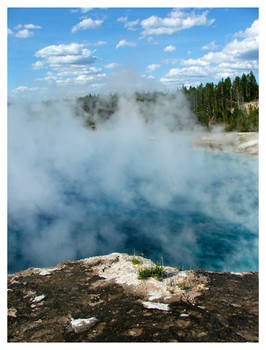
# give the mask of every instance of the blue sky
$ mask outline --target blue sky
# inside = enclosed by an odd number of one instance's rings
[[[103,91],[108,81],[116,74],[114,79],[119,79],[119,72],[126,69],[133,70],[145,81],[158,88],[175,89],[180,86],[198,85],[199,83],[216,82],[228,76],[233,77],[252,70],[258,80],[258,8],[105,8],[43,8],[8,8],[8,96],[39,96],[46,97],[57,91],[79,95],[83,95],[93,92]],[[127,79],[125,75],[121,75],[121,80]]]

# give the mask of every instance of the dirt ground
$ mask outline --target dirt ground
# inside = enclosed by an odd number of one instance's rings
[[[53,269],[41,270],[31,269],[8,276],[8,342],[258,342],[258,273],[253,272],[237,274],[227,272],[221,273],[193,270],[195,284],[204,282],[204,287],[192,298],[185,298],[193,287],[192,283],[182,286],[182,293],[178,293],[174,290],[170,290],[171,297],[163,297],[153,298],[154,305],[168,304],[167,309],[147,308],[142,301],[147,300],[147,295],[142,294],[127,285],[117,283],[114,279],[107,279],[99,275],[97,268],[106,262],[99,258],[85,263],[81,260],[65,262]],[[78,319],[87,319],[95,316],[97,320],[96,324],[80,333],[68,332],[70,321]],[[121,259],[121,255],[115,260],[109,260],[109,268]]]

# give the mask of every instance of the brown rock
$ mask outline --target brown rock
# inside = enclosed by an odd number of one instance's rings
[[[108,261],[105,271],[108,275],[108,269],[112,269],[113,275],[116,270],[115,264],[122,263],[125,269],[129,266],[128,276],[136,270],[123,259],[131,258],[125,254],[76,261],[69,261],[61,264],[60,269],[52,270],[49,275],[36,273],[36,269],[32,269],[26,273],[21,272],[8,276],[9,283],[8,288],[12,285],[12,293],[8,293],[8,342],[173,342],[258,342],[258,273],[251,272],[246,274],[216,273],[195,270],[186,272],[180,275],[190,288],[181,291],[175,290],[175,283],[171,284],[171,289],[178,297],[168,298],[170,293],[163,294],[164,286],[168,283],[167,279],[159,282],[154,279],[146,283],[142,291],[150,292],[149,288],[157,288],[155,292],[162,291],[161,295],[156,302],[169,304],[169,308],[167,312],[157,309],[146,310],[140,301],[140,297],[136,289],[127,288],[123,274],[123,269],[118,270],[123,284],[100,276],[97,269],[104,267],[104,261]],[[70,320],[87,320],[94,317],[99,321],[89,328],[84,324],[81,332],[75,332]],[[37,296],[46,296],[43,300],[36,303],[36,307],[31,309],[32,301]],[[173,275],[173,282],[178,281],[178,275]],[[187,317],[179,317],[182,313],[190,315]],[[143,300],[150,300],[146,294]],[[70,331],[64,332],[68,325]]]

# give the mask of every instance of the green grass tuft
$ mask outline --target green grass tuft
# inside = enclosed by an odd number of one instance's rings
[[[180,282],[178,283],[177,284],[178,288],[182,290],[185,290],[186,288],[186,287],[185,283],[181,282]]]
[[[146,267],[140,268],[139,272],[138,273],[138,279],[146,279],[150,277],[155,277],[153,278],[161,279],[165,277],[165,273],[162,266],[158,265],[155,266],[157,267],[149,267],[151,268]]]
[[[132,263],[136,265],[140,264],[140,261],[134,257],[131,261]]]
[[[175,266],[175,269],[178,271],[182,271],[182,268],[178,266]]]

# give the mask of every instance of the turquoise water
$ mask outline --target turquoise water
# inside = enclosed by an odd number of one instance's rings
[[[9,199],[8,232],[8,269],[10,273],[33,266],[51,266],[63,260],[84,258],[90,256],[107,254],[115,251],[120,252],[142,254],[156,261],[163,259],[164,264],[168,265],[217,271],[225,270],[232,271],[258,271],[258,184],[257,157],[199,151],[187,154],[186,162],[182,159],[166,177],[164,169],[153,167],[153,172],[147,172],[144,167],[136,169],[134,161],[130,161],[123,166],[124,177],[116,180],[115,175],[110,175],[109,182],[103,186],[102,164],[94,157],[88,164],[84,164],[78,176],[74,177],[57,169],[51,164],[47,168],[55,182],[57,190],[54,201],[49,201],[49,205],[44,205],[43,200],[28,209],[19,210],[14,196]],[[189,164],[185,172],[183,164]]]

